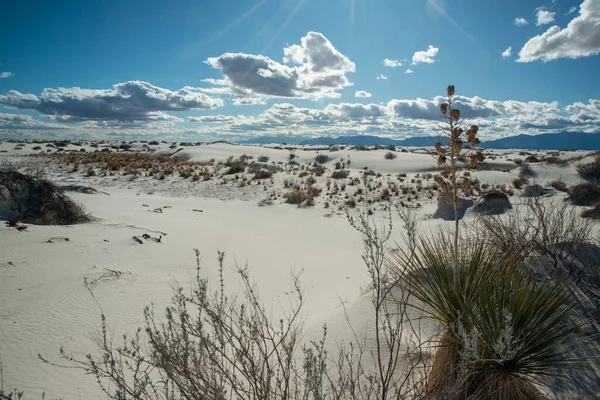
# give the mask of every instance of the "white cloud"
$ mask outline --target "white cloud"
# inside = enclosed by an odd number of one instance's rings
[[[430,64],[436,62],[435,57],[438,55],[439,49],[430,45],[426,51],[419,51],[415,52],[412,58],[412,65],[416,65],[420,63],[426,63]]]
[[[536,26],[539,26],[547,24],[554,22],[555,18],[554,20],[555,13],[549,11],[542,8],[538,9],[537,8],[536,17]]]
[[[400,60],[395,60],[387,59],[388,58],[384,59],[383,64],[386,67],[396,68],[402,66],[402,62],[398,61]]]
[[[341,95],[337,92],[345,87],[353,85],[346,77],[346,73],[355,71],[355,64],[336,49],[325,36],[317,32],[310,32],[301,39],[301,44],[288,46],[284,49],[283,64],[262,55],[255,55],[239,53],[226,53],[218,57],[209,58],[206,63],[223,73],[223,79],[217,80],[213,79],[204,81],[220,87],[213,89],[227,89],[226,93],[237,98],[235,104],[262,104],[266,98],[278,97],[315,99],[328,98],[336,98]]]
[[[566,28],[562,29],[558,26],[552,26],[545,32],[530,39],[519,52],[518,62],[530,62],[538,60],[549,61],[561,58],[577,58],[599,54],[600,48],[600,0],[584,0],[580,7],[579,15],[569,22]]]
[[[193,122],[198,122],[205,123],[203,122],[215,123],[219,123],[232,122],[236,119],[235,118],[234,116],[226,115],[214,115],[210,116],[192,117],[193,116],[188,117],[188,121]]]
[[[377,80],[387,80],[388,78],[388,77],[382,74],[380,74],[377,78]]]
[[[576,11],[577,9],[577,7],[576,6],[572,6],[567,13],[567,15],[569,15]]]
[[[192,128],[178,126],[184,120],[169,116],[164,119],[156,118],[140,122],[133,119],[87,119],[76,123],[63,115],[51,115],[39,117],[15,114],[0,114],[0,137],[27,138],[39,137],[46,138],[70,137],[118,140],[137,138],[151,138],[186,141],[212,140],[226,136],[235,140],[254,135],[296,134],[305,136],[322,135],[357,135],[364,134],[395,137],[433,135],[439,133],[439,123],[442,119],[439,107],[446,97],[438,96],[430,99],[396,99],[380,104],[343,103],[323,105],[317,108],[300,107],[286,102],[273,104],[257,115],[208,115],[186,117]],[[467,124],[477,124],[481,129],[481,138],[487,140],[523,133],[530,134],[576,131],[581,132],[600,132],[600,100],[592,99],[586,102],[577,102],[560,108],[558,102],[528,102],[512,100],[501,101],[457,95],[453,104],[459,109]],[[24,95],[22,101],[29,101],[35,106],[42,96]],[[99,100],[98,104],[103,107],[107,104]],[[46,98],[46,108],[50,104]],[[64,94],[56,100],[65,98]],[[81,93],[82,99],[87,98]],[[65,120],[71,123],[61,123]]]
[[[179,121],[179,119],[168,114],[163,111],[183,111],[197,109],[213,109],[223,105],[223,101],[209,96],[192,87],[185,87],[176,91],[157,87],[147,82],[139,81],[131,81],[114,85],[112,89],[83,89],[78,87],[68,88],[47,88],[43,90],[40,96],[25,94],[12,90],[5,95],[0,95],[0,105],[24,109],[36,110],[43,114],[49,115],[53,120],[61,122],[80,122],[89,120],[102,121]]]
[[[514,21],[515,25],[519,26],[523,26],[529,23],[528,22],[525,18],[520,17],[516,17]]]
[[[512,55],[512,48],[510,45],[506,50],[501,53],[502,57],[505,59],[510,58]]]
[[[355,93],[355,97],[360,98],[368,98],[372,97],[372,94],[366,91],[362,91],[356,91]]]
[[[15,75],[11,72],[0,72],[0,79],[4,78],[8,78],[12,76],[13,76]]]
[[[405,74],[412,74],[414,71],[409,68],[405,71]]]

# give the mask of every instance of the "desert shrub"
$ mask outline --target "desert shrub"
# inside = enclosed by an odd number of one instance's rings
[[[600,202],[593,207],[593,208],[585,210],[581,212],[581,217],[584,218],[588,218],[596,220],[600,220]]]
[[[315,162],[319,164],[324,164],[329,161],[329,156],[324,154],[318,154],[315,158]]]
[[[548,190],[543,188],[541,185],[537,184],[531,184],[533,185],[528,185],[524,188],[523,192],[523,196],[528,197],[537,197],[542,196],[548,192]]]
[[[89,222],[92,218],[85,211],[84,207],[71,199],[58,187],[53,183],[45,179],[23,174],[13,170],[0,170],[0,214],[8,213],[18,216],[22,222],[46,225],[68,225]]]
[[[521,189],[523,186],[523,182],[520,178],[516,178],[512,180],[512,184],[515,189]]]
[[[272,177],[273,175],[273,173],[267,170],[265,170],[263,169],[256,172],[254,176],[254,179],[260,180],[261,179],[267,179]]]
[[[225,175],[229,175],[238,173],[242,173],[246,170],[246,165],[242,162],[235,162],[231,163]]]
[[[523,164],[523,160],[519,158],[516,158],[513,160],[516,165],[521,165]]]
[[[328,170],[322,165],[316,165],[309,171],[311,172],[316,176],[321,176]]]
[[[580,165],[576,168],[579,174],[583,179],[593,182],[600,182],[600,157],[597,157],[594,162]]]
[[[560,180],[554,180],[550,182],[549,181],[549,185],[558,191],[565,192],[569,191],[568,190],[568,188],[565,182],[559,179]]]
[[[332,173],[331,178],[336,179],[344,179],[348,177],[350,171],[341,169],[339,170],[337,170]]]
[[[542,159],[542,161],[548,164],[560,166],[565,166],[567,165],[567,161],[560,158],[561,157],[553,156],[552,156]]]
[[[392,160],[398,157],[397,156],[397,155],[391,152],[387,152],[384,156],[384,159],[388,160]]]
[[[527,184],[529,178],[533,178],[537,176],[537,174],[528,164],[524,164],[520,167],[519,174],[519,179],[524,183],[522,184]]]
[[[592,224],[580,219],[578,215],[578,210],[567,202],[561,201],[545,202],[535,197],[530,197],[515,206],[512,211],[503,216],[493,215],[483,215],[478,218],[475,233],[481,236],[482,240],[488,241],[496,248],[504,249],[521,248],[523,257],[528,257],[535,253],[548,255],[553,258],[562,256],[555,247],[557,243],[592,243]]]
[[[573,187],[569,189],[569,197],[572,203],[576,205],[585,206],[591,206],[600,201],[600,184],[588,183],[583,183]]]
[[[269,161],[269,157],[267,156],[262,156],[258,157],[257,161],[263,163],[267,163]]]
[[[285,199],[285,203],[298,205],[302,204],[306,199],[307,201],[308,196],[306,193],[298,189],[293,189],[283,195],[284,199]]]

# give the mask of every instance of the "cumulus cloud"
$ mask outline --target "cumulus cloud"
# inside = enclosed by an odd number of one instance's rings
[[[0,130],[45,130],[66,129],[69,127],[51,122],[41,121],[33,118],[33,117],[26,115],[16,114],[0,113]]]
[[[61,122],[79,122],[92,120],[101,121],[146,121],[169,120],[178,121],[179,119],[169,115],[164,111],[181,111],[197,109],[212,109],[223,105],[223,101],[209,96],[200,92],[197,88],[187,87],[174,91],[158,87],[142,81],[131,81],[114,85],[112,89],[98,90],[76,88],[46,88],[39,96],[31,94],[24,94],[14,90],[9,91],[7,95],[0,95],[0,105],[35,110],[50,116],[55,120]]]
[[[539,26],[547,24],[554,22],[555,18],[554,20],[555,13],[542,8],[538,9],[537,8],[536,17],[536,26]]]
[[[387,80],[388,78],[388,77],[382,74],[380,74],[377,78],[377,80]]]
[[[510,58],[512,55],[512,48],[510,45],[506,50],[501,53],[502,57],[505,59]]]
[[[316,100],[322,98],[336,98],[340,96],[337,91],[353,84],[346,78],[346,73],[355,71],[355,64],[337,50],[323,34],[316,32],[310,32],[301,39],[301,44],[288,46],[284,49],[283,64],[262,55],[257,55],[238,53],[226,53],[220,56],[207,59],[206,63],[222,73],[224,79],[216,80],[205,80],[205,82],[227,89],[226,93],[241,98],[263,99],[270,97],[304,98]],[[246,104],[240,101],[236,104]]]
[[[398,60],[396,60],[386,59],[388,58],[384,59],[383,64],[386,67],[396,68],[402,66],[402,62]]]
[[[436,62],[435,57],[438,55],[439,49],[430,45],[426,51],[419,51],[415,52],[412,58],[412,65],[416,65],[420,63],[426,63],[430,64]]]
[[[355,93],[355,97],[360,98],[368,98],[372,97],[372,94],[366,91],[362,91],[356,91]]]
[[[193,122],[197,122],[206,123],[204,122],[213,123],[219,123],[232,122],[235,120],[235,116],[225,115],[215,115],[211,116],[191,117],[188,117],[188,121]]]
[[[584,0],[580,7],[579,15],[569,22],[566,28],[562,29],[556,25],[551,27],[545,32],[530,39],[519,52],[518,62],[530,62],[538,60],[549,61],[561,58],[577,58],[599,54],[600,48],[600,0]]]
[[[409,68],[405,71],[405,74],[412,74],[414,71]]]
[[[515,25],[519,26],[523,26],[529,23],[528,22],[525,18],[520,17],[516,17],[514,21]]]
[[[0,79],[12,77],[10,76],[14,76],[15,75],[11,72],[0,72]]]

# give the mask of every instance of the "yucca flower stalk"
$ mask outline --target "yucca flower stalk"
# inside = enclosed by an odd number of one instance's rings
[[[454,210],[455,222],[454,247],[455,251],[454,254],[457,255],[460,226],[459,223],[459,201],[458,197],[459,183],[459,179],[462,173],[462,169],[459,165],[459,160],[463,154],[463,144],[468,143],[472,146],[464,155],[470,154],[470,159],[469,166],[474,167],[485,159],[482,153],[473,149],[480,143],[477,134],[479,129],[477,125],[473,125],[465,132],[461,126],[461,114],[459,109],[453,107],[455,89],[454,85],[447,86],[447,98],[445,102],[440,105],[440,110],[445,122],[444,126],[441,126],[442,132],[438,141],[434,146],[436,153],[437,163],[439,167],[443,167],[442,173],[436,177],[436,181],[444,191],[451,192]]]

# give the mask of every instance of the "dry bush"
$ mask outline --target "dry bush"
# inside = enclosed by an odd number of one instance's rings
[[[17,214],[22,222],[46,225],[67,225],[90,222],[92,218],[85,210],[83,206],[64,194],[63,190],[50,181],[37,176],[26,175],[11,169],[0,170],[0,194],[0,207],[10,207],[13,214]]]
[[[584,164],[577,166],[577,170],[579,174],[582,178],[591,182],[596,182],[596,183],[600,182],[600,156],[596,156],[595,161],[591,163]]]
[[[522,248],[524,258],[536,252],[554,257],[559,257],[555,245],[559,243],[595,243],[592,233],[593,226],[591,222],[583,220],[579,217],[577,209],[566,202],[556,201],[545,202],[541,199],[534,197],[530,198],[522,198],[522,202],[514,206],[513,210],[503,215],[483,215],[478,218],[474,232],[488,242],[501,249]]]
[[[573,187],[569,189],[569,197],[572,203],[576,205],[585,206],[591,206],[600,201],[600,184],[588,183],[583,183]]]
[[[237,297],[230,297],[226,293],[223,271],[224,253],[218,255],[219,280],[217,289],[211,293],[208,280],[201,277],[200,258],[196,250],[196,276],[189,291],[178,285],[173,288],[172,302],[161,320],[149,306],[144,311],[145,325],[132,335],[126,335],[121,345],[112,342],[105,314],[101,310],[101,329],[96,339],[99,354],[78,358],[61,348],[60,358],[68,363],[62,367],[78,368],[96,377],[100,387],[110,399],[174,399],[205,400],[246,399],[266,400],[351,399],[359,400],[424,399],[426,358],[418,332],[419,328],[408,312],[409,294],[391,281],[384,264],[391,227],[377,225],[364,214],[349,217],[349,221],[362,235],[364,247],[363,258],[369,274],[375,327],[375,340],[373,344],[349,326],[353,333],[353,341],[337,343],[337,350],[330,352],[326,348],[327,330],[325,326],[321,340],[305,344],[301,342],[303,322],[302,314],[303,292],[295,275],[288,293],[289,307],[280,320],[271,319],[246,268],[237,267],[242,287]],[[56,365],[40,355],[43,361]]]

